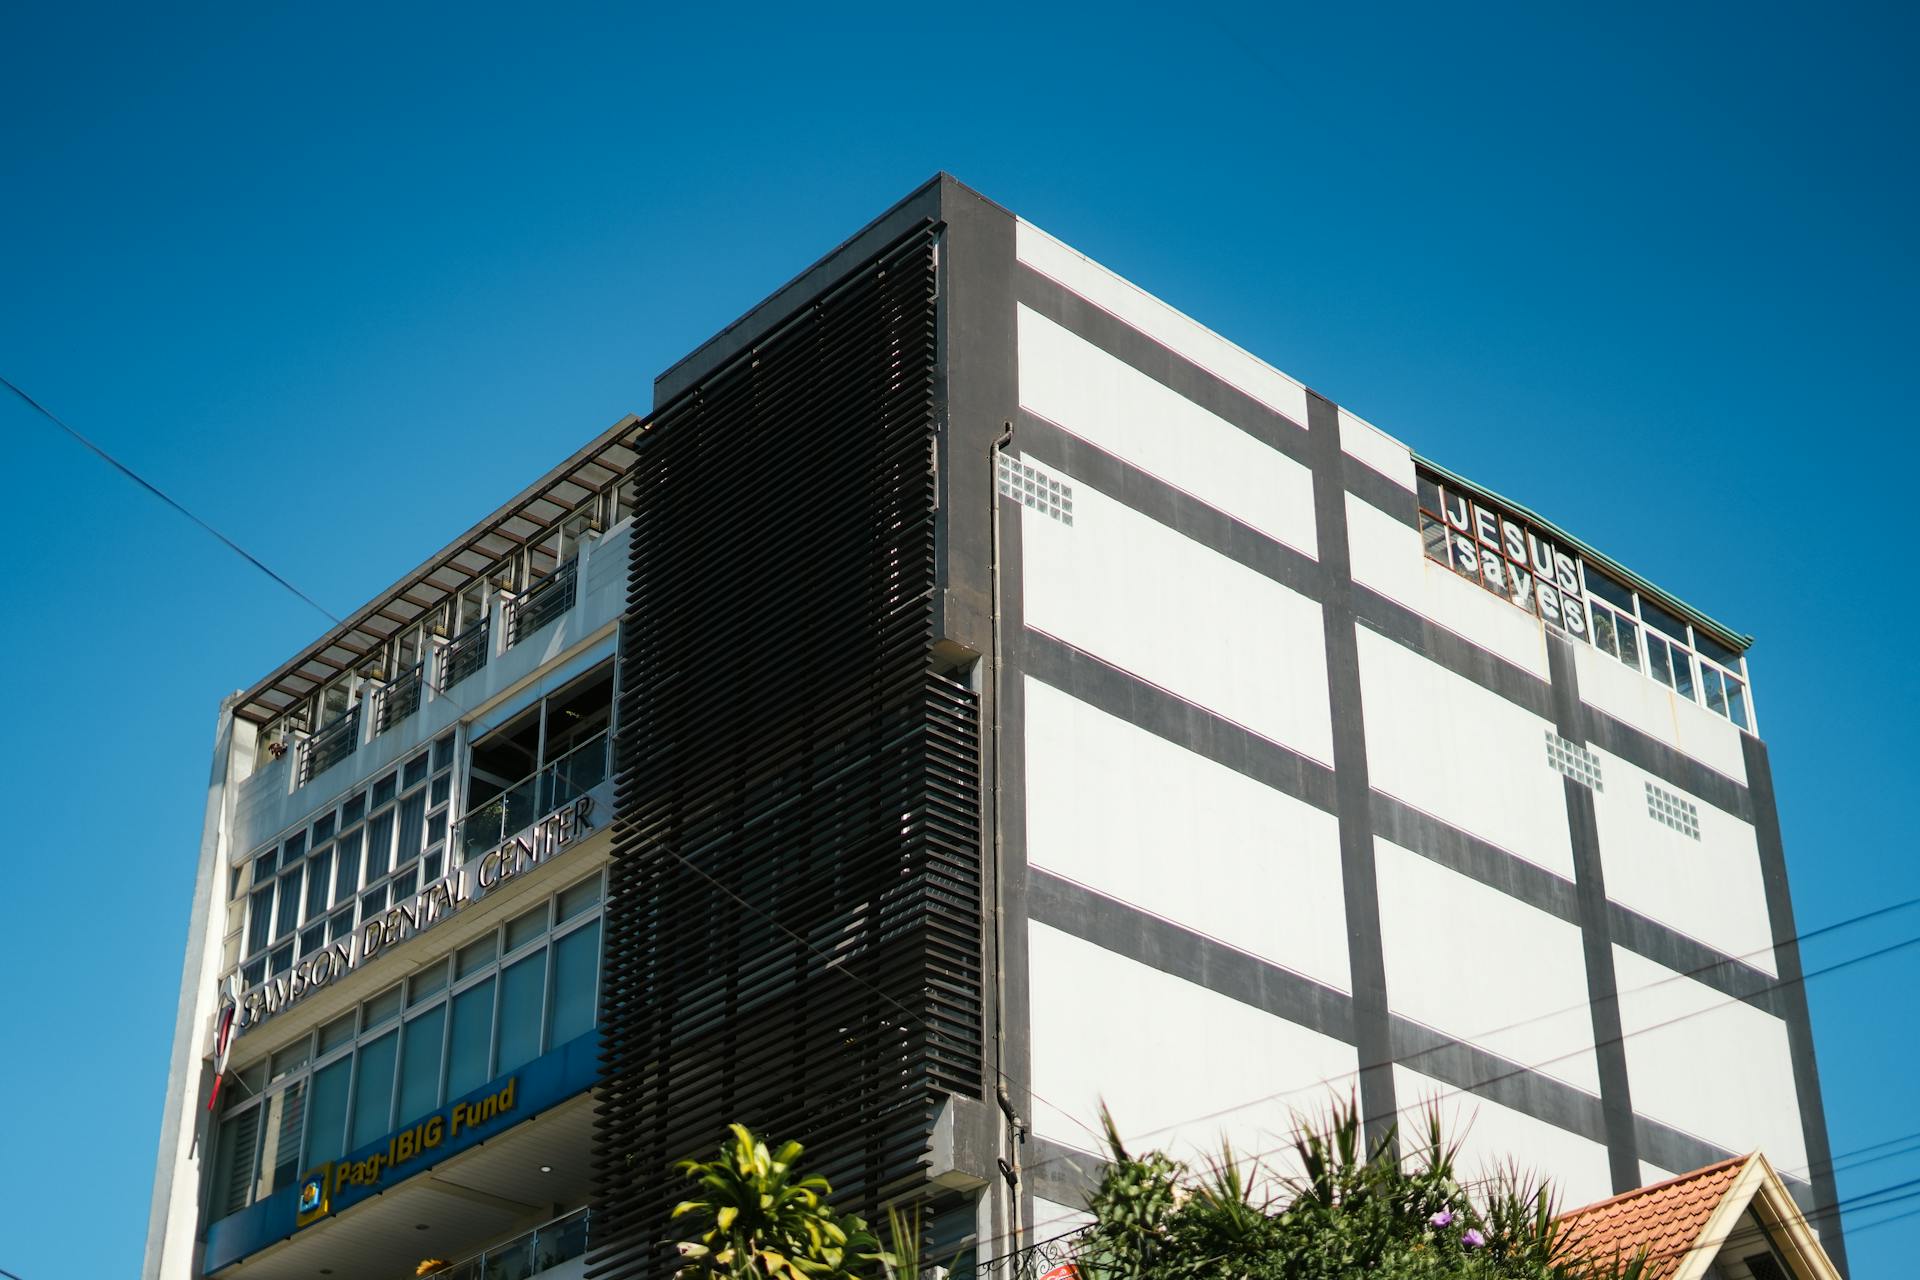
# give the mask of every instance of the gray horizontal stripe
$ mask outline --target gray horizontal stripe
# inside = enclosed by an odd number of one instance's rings
[[[1345,993],[1041,869],[1029,870],[1029,918],[1152,968],[1351,1045],[1354,1039],[1350,996]]]
[[[1286,748],[1051,635],[1029,629],[1018,635],[1021,671],[1123,721],[1323,811],[1335,813],[1333,774],[1324,764]],[[1569,923],[1579,924],[1573,884],[1552,872],[1376,789],[1371,796],[1374,834],[1438,864]],[[1609,903],[1615,940],[1632,952],[1776,1016],[1785,1016],[1777,981],[1760,970],[1617,903]]]
[[[1046,633],[1029,628],[1012,638],[1019,647],[1017,669],[1113,716],[1287,795],[1330,813],[1336,808],[1332,770],[1325,764],[1269,740],[1236,723],[1185,700],[1175,694]]]
[[[1754,821],[1754,810],[1749,788],[1634,727],[1615,719],[1590,704],[1582,703],[1582,728],[1587,741],[1637,766],[1663,782],[1681,789],[1751,825]]]
[[[1038,415],[1022,409],[1015,444],[1021,452],[1062,471],[1134,511],[1316,602],[1323,598],[1325,570],[1313,557],[1282,543]]]
[[[1086,1208],[1107,1164],[1106,1160],[1073,1147],[1035,1134],[1027,1138],[1022,1162],[1034,1195],[1076,1209]],[[1057,1234],[1063,1227],[1048,1227],[1047,1235]]]
[[[1341,455],[1342,483],[1345,490],[1386,514],[1411,527],[1418,528],[1418,510],[1415,492],[1401,486],[1389,477],[1349,454]]]
[[[1141,964],[1346,1043],[1353,1044],[1351,1000],[1345,993],[1079,884],[1035,868],[1029,871],[1030,918]],[[1471,1093],[1602,1145],[1605,1141],[1600,1099],[1567,1083],[1394,1014],[1390,1031],[1395,1062],[1456,1090]],[[1633,1119],[1641,1158],[1664,1169],[1686,1171],[1726,1158],[1731,1153],[1640,1114]],[[1402,1116],[1403,1126],[1414,1122],[1414,1112]]]
[[[1024,265],[1018,271],[1015,300],[1106,353],[1288,457],[1310,465],[1305,423],[1297,423],[1059,283]]]

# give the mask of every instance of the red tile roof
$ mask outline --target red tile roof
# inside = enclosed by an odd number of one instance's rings
[[[1646,1280],[1657,1280],[1676,1271],[1751,1157],[1739,1155],[1670,1180],[1633,1190],[1560,1216],[1563,1246],[1570,1255],[1605,1264],[1617,1255],[1625,1260],[1644,1248],[1650,1259]]]

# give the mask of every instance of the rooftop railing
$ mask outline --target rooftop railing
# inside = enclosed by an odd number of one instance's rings
[[[447,643],[440,653],[440,690],[448,689],[486,665],[490,651],[488,623],[483,619]]]
[[[549,625],[571,609],[575,601],[578,559],[570,559],[552,574],[534,585],[507,607],[507,645],[511,647]]]
[[[393,682],[380,691],[375,733],[383,733],[417,711],[420,706],[424,684],[423,664],[415,664],[412,668],[398,676]]]
[[[543,1225],[521,1236],[440,1270],[427,1273],[435,1280],[528,1280],[584,1254],[589,1240],[590,1210],[583,1209]]]
[[[609,745],[607,733],[603,732],[470,810],[461,820],[458,834],[463,860],[482,854],[582,795],[609,777]]]
[[[311,736],[305,743],[301,755],[299,784],[304,785],[310,780],[353,753],[358,743],[359,709],[357,705]]]

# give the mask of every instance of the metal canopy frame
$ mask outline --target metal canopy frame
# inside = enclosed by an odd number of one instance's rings
[[[504,556],[519,550],[586,499],[629,471],[635,459],[634,446],[649,422],[630,413],[521,492],[245,692],[234,714],[257,725],[266,725],[380,648],[396,633],[445,601]]]

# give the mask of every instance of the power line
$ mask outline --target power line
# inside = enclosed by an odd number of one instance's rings
[[[343,620],[204,519],[64,421],[10,380],[0,375],[0,382],[30,408],[129,479],[218,540],[256,569],[337,625],[344,625]]]
[[[1129,1143],[1337,1083],[1378,1067],[1405,1066],[1456,1044],[1472,1044],[1491,1036],[1589,1007],[1581,1003],[1536,1015],[1462,1040],[1440,1034],[1443,1041],[1401,1058],[1389,1058],[1359,1065],[1351,1072],[1343,1072],[1146,1130],[1127,1139]],[[1746,953],[1737,959],[1759,955],[1785,945],[1798,943],[1920,905],[1920,896],[1853,915],[1801,933],[1781,943]],[[1803,972],[1797,980],[1776,980],[1762,989],[1774,991],[1920,943],[1920,935],[1909,935],[1900,942],[1819,970]],[[1524,1064],[1469,1086],[1448,1090],[1425,1101],[1430,1102],[1458,1095],[1527,1072],[1586,1054],[1590,1047],[1584,1045],[1569,1052],[1529,1064]],[[1745,1001],[1739,996],[1591,1045],[1592,1050]],[[1678,972],[1620,994],[1629,995],[1649,991],[1712,968],[1718,960],[1683,972]],[[1366,1117],[1369,1121],[1387,1118],[1395,1119],[1416,1109],[1404,1106],[1388,1117]],[[1031,1168],[1040,1168],[1064,1155],[1037,1161]],[[1086,1125],[1068,1112],[1061,1112],[1085,1130]],[[1047,1103],[1059,1111],[1058,1104]]]

